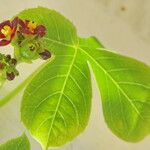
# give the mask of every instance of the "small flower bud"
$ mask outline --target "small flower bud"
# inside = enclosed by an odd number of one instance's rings
[[[11,55],[7,54],[9,55],[6,55],[5,59],[7,63],[8,62],[11,60]]]
[[[46,60],[50,58],[51,57],[51,53],[47,50],[44,50],[44,52],[39,53],[40,57],[44,60]]]
[[[11,64],[13,64],[15,66],[17,64],[17,60],[13,58],[12,60],[11,58]]]
[[[6,73],[7,77],[8,80],[11,81],[15,78],[15,76],[14,72],[10,72],[12,73]]]

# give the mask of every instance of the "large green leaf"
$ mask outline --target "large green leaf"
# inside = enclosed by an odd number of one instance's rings
[[[90,110],[91,106],[91,90],[90,75],[88,67],[86,61],[83,61],[83,57],[77,47],[77,38],[75,33],[76,31],[73,26],[69,22],[56,12],[41,8],[37,8],[39,9],[35,9],[23,12],[20,16],[25,19],[26,18],[37,21],[41,21],[40,24],[44,24],[47,28],[47,35],[45,38],[45,44],[48,48],[52,50],[55,55],[55,59],[53,63],[48,63],[40,73],[38,73],[31,83],[27,88],[23,97],[22,107],[21,109],[22,115],[22,119],[27,128],[31,131],[31,133],[42,145],[46,149],[50,146],[58,146],[62,145],[71,140],[79,134],[86,127],[89,117]],[[40,16],[36,17],[38,12],[40,12]]]
[[[5,143],[0,145],[0,150],[30,150],[30,144],[26,135],[24,133],[23,135],[15,139],[13,139]]]
[[[150,70],[149,66],[148,66],[143,63],[138,61],[109,51],[102,48],[99,48],[98,43],[93,37],[88,39],[81,39],[80,42],[81,47],[80,49],[85,55],[90,62],[98,83],[101,94],[103,106],[104,115],[107,123],[110,129],[118,136],[123,139],[128,141],[135,142],[144,138],[150,131]]]
[[[102,96],[103,108],[106,121],[109,127],[116,135],[125,140],[133,142],[137,141],[145,137],[150,131],[150,101],[150,68],[144,64],[131,58],[125,57],[107,50],[94,38],[84,39],[78,39],[74,26],[67,20],[58,13],[44,8],[38,8],[34,9],[30,9],[22,12],[18,15],[23,19],[32,20],[41,24],[45,25],[47,29],[47,33],[43,40],[45,47],[52,51],[55,55],[55,59],[53,62],[49,62],[34,78],[30,84],[26,88],[23,98],[21,110],[21,114],[22,120],[35,139],[37,139],[46,150],[49,147],[62,145],[74,138],[85,129],[89,118],[91,105],[91,88],[89,68],[88,69],[87,61],[91,65],[97,80]]]

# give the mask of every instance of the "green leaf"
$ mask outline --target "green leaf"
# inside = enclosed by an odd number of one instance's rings
[[[26,135],[24,133],[23,135],[15,139],[13,139],[5,143],[0,145],[0,150],[30,150],[30,144]]]
[[[54,147],[62,145],[73,139],[84,130],[88,122],[91,108],[91,87],[90,74],[87,62],[91,65],[101,92],[103,107],[105,118],[109,128],[119,137],[127,141],[134,142],[140,140],[150,133],[150,128],[150,84],[150,68],[141,62],[112,52],[104,48],[95,38],[83,39],[78,39],[75,27],[66,19],[57,12],[44,8],[38,8],[22,11],[18,16],[24,19],[32,20],[40,24],[46,25],[47,33],[43,40],[45,47],[52,51],[55,56],[55,60],[53,62],[49,62],[33,79],[26,89],[23,98],[21,109],[21,117],[23,122],[34,138],[41,143],[44,149],[48,149],[48,147]]]
[[[89,61],[91,65],[97,81],[101,94],[104,114],[106,122],[109,128],[119,137],[127,141],[134,142],[138,141],[142,139],[150,133],[150,67],[141,62],[109,51],[102,48],[97,47],[99,43],[93,38],[87,39],[81,39],[80,42],[81,47],[80,49],[85,55]],[[89,47],[90,44],[93,47]]]
[[[56,11],[41,7],[37,7],[39,8],[32,9],[28,9],[23,11],[16,16],[18,16],[22,19],[27,20],[32,20],[36,22],[37,24],[44,25],[46,28],[46,36],[44,36],[44,41],[46,41],[45,45],[46,44],[48,44],[48,47],[52,48],[54,43],[58,45],[58,43],[60,47],[61,46],[63,42],[63,45],[68,45],[73,46],[71,45],[76,45],[78,41],[76,33],[76,29],[75,28],[69,20],[68,20],[57,12]],[[51,49],[52,51],[54,50],[52,49]],[[62,48],[61,50],[63,50]]]
[[[47,28],[47,35],[44,39],[45,44],[47,48],[54,52],[55,58],[54,62],[50,63],[43,68],[41,72],[36,75],[25,91],[23,98],[21,110],[21,117],[24,123],[34,137],[40,142],[44,149],[46,149],[50,146],[53,147],[62,145],[76,137],[80,133],[84,130],[86,126],[89,119],[89,115],[91,107],[91,86],[90,75],[88,67],[86,62],[78,49],[77,44],[78,46],[77,40],[76,31],[70,22],[60,15],[54,11],[42,8],[35,9],[31,9],[23,12],[19,15],[24,19],[35,20],[35,21],[45,25]],[[37,18],[37,13],[39,15]]]

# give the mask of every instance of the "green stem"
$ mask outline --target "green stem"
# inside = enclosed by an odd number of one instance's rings
[[[52,56],[52,58],[45,63],[43,64],[39,67],[29,76],[20,84],[13,90],[0,100],[0,107],[4,106],[6,104],[14,97],[22,90],[23,90],[24,87],[28,84],[29,84],[36,74],[40,72],[44,67],[54,59],[54,56]]]

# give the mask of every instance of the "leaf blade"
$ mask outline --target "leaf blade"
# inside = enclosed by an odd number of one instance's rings
[[[22,119],[27,127],[31,132],[33,136],[40,138],[42,134],[46,135],[47,131],[47,130],[43,133],[42,133],[44,129],[43,128],[45,128],[43,125],[48,118],[49,120],[51,116],[49,112],[48,117],[44,117],[43,121],[41,122],[42,118],[39,117],[44,115],[44,110],[46,114],[48,110],[48,109],[53,110],[54,108],[53,116],[54,114],[53,119],[49,121],[50,125],[50,128],[48,129],[49,133],[47,137],[41,142],[45,144],[43,145],[52,146],[59,146],[65,143],[66,143],[65,136],[69,136],[67,141],[70,140],[75,137],[86,127],[89,116],[91,101],[90,103],[91,97],[90,74],[86,63],[82,64],[82,69],[79,71],[75,73],[75,68],[77,68],[77,66],[81,67],[75,62],[78,58],[77,57],[75,61],[71,59],[72,63],[69,61],[70,65],[71,64],[69,68],[68,69],[69,64],[65,66],[65,73],[66,74],[62,73],[62,65],[59,66],[60,60],[60,58],[62,62],[64,58],[58,57],[56,57],[55,62],[52,63],[48,70],[46,69],[42,71],[42,75],[46,75],[42,78],[51,83],[52,85],[47,84],[45,85],[43,84],[39,90],[31,93],[32,88],[29,87],[38,87],[38,83],[34,83],[41,78],[41,75],[40,74],[35,77],[32,82],[26,90],[23,99],[21,111],[28,113],[26,114],[22,114]],[[33,120],[32,122],[28,124],[25,120],[30,120],[29,116],[31,116],[33,108],[32,107],[28,109],[26,107],[27,105],[32,106],[31,100],[31,98],[33,103],[33,99],[37,100],[36,99],[36,97],[42,97],[41,94],[43,90],[44,94],[48,94],[44,96],[45,98],[39,100],[39,104],[34,104],[35,105],[39,108],[45,100],[50,102],[51,101],[57,101],[57,104],[53,105],[49,105],[49,108],[47,101],[45,105],[46,108],[42,107],[39,111],[39,113],[42,108],[42,114],[38,114],[37,117],[34,114],[34,118],[40,118],[40,122],[36,123]],[[63,123],[59,127],[59,124],[56,128],[62,129],[66,127],[62,125],[64,124],[71,124],[71,126],[67,127],[69,132],[65,131],[58,136],[54,137],[51,136],[53,135],[52,131],[57,123],[61,123],[59,122]],[[47,71],[50,70],[52,71],[51,68],[56,68],[57,66],[56,72],[56,76],[54,72],[49,74],[46,78],[46,76]],[[86,73],[86,78],[81,74],[81,70]],[[35,126],[34,127],[28,128],[31,124],[35,124]],[[59,90],[57,85],[57,87],[53,87],[54,85],[55,84],[59,85]],[[60,117],[63,118],[63,122],[59,121]],[[79,79],[73,75],[75,74],[80,77]],[[65,109],[68,110],[69,114],[66,114]],[[70,121],[66,119],[64,121],[64,118],[70,118]],[[86,89],[82,86],[87,85]],[[37,127],[41,128],[36,131]],[[84,109],[80,108],[82,105]],[[70,116],[72,113],[73,118]],[[60,106],[64,108],[60,109]],[[40,90],[40,95],[38,94],[39,92]],[[56,99],[54,96],[56,96],[57,95]],[[44,90],[46,89],[48,88],[48,90]],[[50,143],[49,145],[49,141],[51,141]],[[61,81],[61,84],[57,84],[60,83]],[[45,81],[42,82],[45,83]],[[40,133],[40,135],[37,134]],[[75,65],[76,67],[73,66]],[[72,85],[75,84],[74,86]],[[83,93],[88,93],[86,94]],[[37,95],[35,96],[32,95]],[[54,139],[52,140],[49,139]],[[46,143],[44,142],[47,141]]]
[[[30,144],[26,135],[24,133],[23,135],[15,139],[9,140],[9,141],[5,143],[0,145],[0,150],[30,150]]]
[[[91,38],[84,41],[81,40],[81,45],[84,45],[82,50],[84,54],[89,58],[87,58],[91,64],[101,92],[103,107],[104,114],[106,122],[109,128],[118,136],[123,139],[127,141],[134,142],[138,141],[142,139],[149,134],[150,130],[149,125],[149,119],[146,117],[150,116],[150,112],[147,110],[147,106],[140,106],[134,103],[136,98],[141,103],[149,103],[150,97],[150,68],[146,65],[136,60],[108,51],[103,48],[97,47],[99,43]],[[84,46],[87,41],[88,45],[91,41],[94,46],[95,42],[95,48],[91,48]],[[146,122],[147,123],[143,123],[143,121]]]
[[[25,91],[23,98],[21,110],[21,117],[25,125],[30,131],[33,137],[39,141],[45,150],[50,146],[59,146],[64,144],[74,138],[84,130],[87,124],[89,117],[91,105],[91,90],[90,75],[88,67],[86,61],[84,61],[77,47],[78,39],[76,34],[76,30],[72,24],[66,19],[59,14],[53,11],[47,9],[41,8],[36,9],[32,9],[28,11],[24,11],[18,16],[24,19],[28,19],[33,20],[42,24],[47,27],[47,35],[43,39],[46,48],[47,48],[53,52],[55,56],[55,59],[53,63],[49,63],[41,72],[36,75]],[[40,19],[36,17],[36,13],[40,13]],[[50,22],[45,22],[45,16],[49,21]],[[65,127],[68,123],[67,129],[66,131]],[[85,89],[85,84],[87,86]]]
[[[103,108],[106,121],[113,133],[124,140],[133,142],[143,139],[149,132],[149,120],[145,118],[149,117],[150,113],[148,109],[149,101],[150,71],[149,67],[142,63],[133,59],[122,56],[105,49],[95,38],[84,39],[80,39],[80,43],[78,46],[78,40],[74,26],[64,18],[58,19],[60,15],[55,12],[46,9],[46,13],[38,9],[23,12],[21,16],[24,19],[32,19],[46,26],[48,33],[52,33],[52,35],[47,34],[43,41],[46,47],[56,55],[56,58],[54,62],[49,64],[50,67],[45,67],[33,80],[26,90],[23,99],[21,111],[22,115],[22,119],[27,128],[31,131],[32,135],[42,144],[44,148],[48,148],[50,146],[59,146],[64,144],[74,138],[85,129],[89,118],[91,103],[91,93],[90,74],[86,61],[88,60],[92,66],[95,75],[102,95]],[[68,115],[59,111],[59,107],[62,101],[65,106],[64,110],[68,109],[74,117],[68,116],[71,125],[68,132],[63,133],[62,129],[65,129],[66,123],[65,117]],[[36,102],[39,102],[40,110],[33,115],[33,119],[29,117],[32,110],[32,106],[36,106]],[[44,84],[48,81],[48,85],[41,85],[41,90],[34,94],[30,92],[41,83],[42,80]],[[45,96],[44,101],[49,102],[43,105],[42,97],[40,97],[43,92],[52,94]],[[79,118],[83,124],[77,133],[75,128],[78,126]],[[44,17],[51,19],[50,23],[56,22],[50,26],[48,22],[45,22]],[[53,98],[57,103],[54,102],[54,106],[49,106],[49,105]],[[86,110],[80,110],[83,105],[85,106],[86,100],[88,106],[84,108]],[[58,132],[51,129],[55,126],[55,130],[59,130],[60,135],[58,139]],[[72,93],[71,97],[65,94],[69,91],[73,92]],[[41,18],[39,19],[34,15],[40,13]],[[50,15],[55,16],[55,21],[48,16]],[[84,93],[87,93],[85,102],[83,97]],[[141,120],[143,114],[145,116],[143,123]],[[66,100],[69,104],[69,107],[64,103]],[[74,92],[78,92],[78,96],[75,96]],[[55,110],[47,111],[51,108],[55,108]],[[136,96],[136,91],[138,94],[139,101]],[[84,89],[86,84],[89,89]],[[135,97],[136,101],[133,100],[131,96]],[[81,114],[76,111],[78,110],[82,111]],[[141,103],[140,106],[134,103]],[[120,80],[125,78],[126,76],[127,80]],[[117,110],[121,107],[121,112]],[[37,118],[41,119],[39,123]],[[68,89],[64,90],[67,85]],[[40,130],[36,131],[39,126]],[[32,12],[30,16],[27,14]],[[140,80],[142,76],[144,80]],[[44,78],[48,80],[44,82]],[[44,87],[48,86],[48,90]],[[144,124],[145,120],[148,124]],[[69,136],[66,140],[66,135]],[[80,108],[76,109],[78,105]],[[73,103],[77,98],[78,100]],[[139,81],[134,83],[133,81]],[[143,97],[143,100],[139,99]],[[52,137],[52,131],[54,137]],[[73,86],[75,89],[72,90]],[[72,71],[74,69],[77,71]],[[48,120],[49,122],[45,124]],[[73,74],[69,73],[73,72]]]

